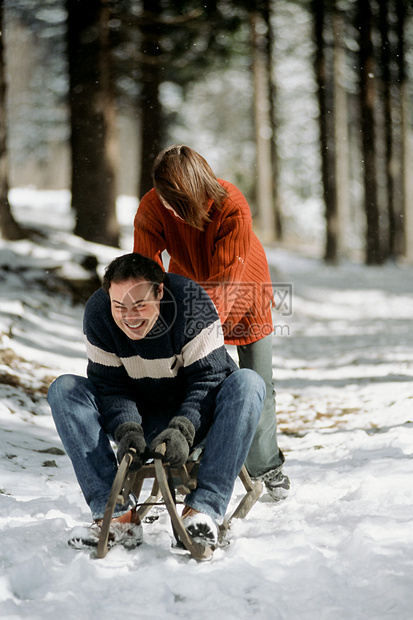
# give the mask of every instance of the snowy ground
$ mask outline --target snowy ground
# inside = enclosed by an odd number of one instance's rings
[[[293,285],[293,294],[284,299],[275,318],[278,336],[274,340],[274,358],[281,447],[287,456],[286,470],[293,484],[288,500],[275,506],[265,493],[245,520],[233,523],[228,549],[216,551],[210,563],[198,563],[189,557],[171,554],[169,520],[164,512],[156,523],[145,525],[145,543],[134,552],[113,548],[104,560],[93,560],[87,552],[76,552],[66,544],[68,530],[91,519],[52,422],[45,397],[51,378],[69,370],[84,374],[85,363],[81,333],[81,305],[73,306],[68,296],[59,292],[56,277],[62,264],[66,273],[82,275],[78,257],[88,251],[96,254],[102,267],[118,252],[83,242],[71,236],[66,194],[13,191],[12,198],[18,220],[47,232],[36,240],[0,244],[0,617],[8,619],[27,618],[34,620],[136,617],[140,619],[208,620],[215,614],[227,619],[298,620],[405,620],[413,618],[413,489],[413,268],[393,265],[369,269],[353,263],[330,269],[315,259],[299,257],[284,250],[267,249],[276,282]],[[124,251],[130,251],[133,204],[124,199],[120,204]]]

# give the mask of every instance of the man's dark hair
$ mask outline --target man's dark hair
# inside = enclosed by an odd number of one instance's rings
[[[103,290],[108,294],[112,282],[119,283],[130,279],[143,280],[152,283],[154,295],[157,296],[159,292],[159,285],[165,281],[165,273],[161,267],[153,260],[137,253],[131,253],[116,258],[110,262],[105,271],[102,283]]]

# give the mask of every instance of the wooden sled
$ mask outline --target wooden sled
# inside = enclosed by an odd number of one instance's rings
[[[142,521],[155,505],[165,505],[170,517],[173,531],[177,543],[191,553],[194,558],[201,561],[210,558],[213,552],[213,548],[196,543],[188,534],[177,511],[175,500],[175,492],[186,495],[197,486],[197,472],[201,456],[201,450],[195,451],[189,458],[185,465],[180,468],[170,468],[163,462],[162,458],[165,451],[165,444],[157,447],[158,458],[154,457],[153,462],[144,465],[137,471],[130,470],[130,466],[133,460],[133,453],[129,452],[125,455],[118,469],[107,504],[102,522],[97,551],[97,558],[105,558],[108,548],[109,528],[116,504],[124,504],[128,500],[130,492],[134,494],[138,501],[138,513]],[[219,530],[219,539],[223,539],[233,518],[244,518],[259,498],[264,485],[259,481],[253,482],[250,477],[244,465],[239,475],[245,489],[245,494],[229,518],[225,519]],[[152,488],[150,494],[144,501],[139,501],[144,479],[153,479]]]

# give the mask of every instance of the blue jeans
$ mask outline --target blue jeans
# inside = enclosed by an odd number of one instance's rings
[[[259,420],[265,395],[265,384],[258,374],[248,369],[234,371],[222,384],[216,398],[213,421],[206,437],[203,441],[204,451],[199,472],[197,489],[189,494],[184,503],[208,515],[219,523],[223,521],[236,478],[244,463]],[[74,375],[62,375],[53,382],[49,389],[48,399],[56,427],[65,449],[71,461],[85,499],[91,510],[93,519],[102,519],[117,469],[117,461],[108,436],[103,429],[99,395],[90,379]],[[168,425],[168,420],[157,426],[143,422],[147,444]]]

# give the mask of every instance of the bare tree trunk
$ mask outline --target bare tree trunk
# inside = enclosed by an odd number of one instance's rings
[[[386,207],[388,224],[387,247],[382,250],[383,256],[394,258],[396,257],[396,212],[395,198],[394,167],[393,132],[392,101],[391,89],[392,83],[390,65],[391,49],[390,51],[389,28],[388,19],[389,15],[387,2],[381,2],[379,5],[379,25],[381,41],[381,47],[380,62],[382,82],[381,94],[383,102],[384,164],[386,183]]]
[[[412,133],[410,121],[411,115],[411,109],[410,98],[408,92],[407,83],[405,82],[402,87],[401,93],[402,109],[402,122],[403,174],[404,211],[403,216],[405,220],[404,233],[404,255],[408,263],[413,264],[413,176],[411,172],[413,169],[413,146]]]
[[[320,139],[322,170],[322,179],[325,205],[326,225],[326,241],[324,258],[328,262],[338,262],[338,244],[339,224],[337,206],[336,176],[334,119],[333,90],[332,80],[328,79],[326,52],[324,39],[325,21],[325,7],[324,0],[312,0],[311,5],[314,21],[315,43],[316,48],[314,62],[317,86],[317,93],[319,108]]]
[[[8,182],[8,176],[9,172],[8,167],[7,144],[6,113],[6,90],[5,67],[4,40],[3,18],[4,0],[0,0],[0,231],[3,238],[9,240],[16,240],[21,239],[27,236],[23,230],[13,217],[8,199],[8,193],[9,189]]]
[[[107,0],[90,0],[83,2],[76,0],[66,0],[68,15],[68,52],[70,81],[69,96],[71,117],[72,193],[72,206],[76,214],[75,233],[89,241],[115,246],[119,246],[119,228],[116,215],[116,178],[118,161],[116,131],[116,116],[112,83],[109,34],[109,9]]]
[[[267,28],[266,45],[267,75],[268,79],[269,99],[269,112],[271,127],[271,158],[272,180],[272,188],[273,204],[275,223],[275,237],[278,242],[283,238],[283,230],[280,200],[280,195],[278,190],[279,170],[278,159],[277,136],[276,105],[276,89],[273,77],[274,39],[274,35],[271,21],[272,9],[272,4],[271,0],[264,0],[262,11],[263,18]]]
[[[271,150],[272,134],[272,126],[270,115],[268,66],[266,56],[266,43],[265,36],[261,33],[265,32],[265,23],[261,15],[257,12],[251,15],[253,68],[254,84],[254,106],[257,178],[256,191],[260,236],[264,243],[272,243],[275,238],[275,218],[273,200],[273,178]]]
[[[376,170],[377,165],[376,156],[376,137],[374,115],[374,106],[376,95],[374,77],[374,57],[372,39],[372,16],[370,0],[359,0],[358,9],[359,51],[360,74],[359,85],[359,95],[361,115],[361,126],[362,150],[364,165],[363,175],[364,193],[364,204],[366,216],[366,239],[365,260],[368,265],[379,264],[383,262],[380,243],[379,208],[378,204]]]
[[[337,248],[339,255],[344,257],[348,256],[350,249],[348,241],[351,235],[350,197],[349,144],[348,119],[347,92],[344,86],[345,59],[344,42],[344,19],[337,8],[334,15],[333,29],[334,33],[334,79],[335,125],[336,171],[336,184],[338,223]]]
[[[396,32],[397,38],[396,52],[397,74],[396,86],[398,95],[398,109],[401,121],[397,144],[399,156],[398,165],[395,171],[396,177],[396,199],[399,206],[395,229],[395,251],[398,256],[404,256],[413,263],[413,182],[411,170],[413,170],[410,115],[411,111],[409,95],[405,54],[405,27],[407,8],[407,0],[395,0],[395,12],[397,16]]]
[[[159,98],[159,89],[162,79],[162,67],[159,60],[160,48],[159,40],[160,36],[159,27],[159,19],[162,9],[160,0],[143,0],[143,23],[141,30],[142,78],[140,100],[139,104],[141,121],[141,157],[138,194],[141,197],[153,187],[152,172],[154,159],[162,147],[161,142],[163,134],[163,122],[162,108]]]

